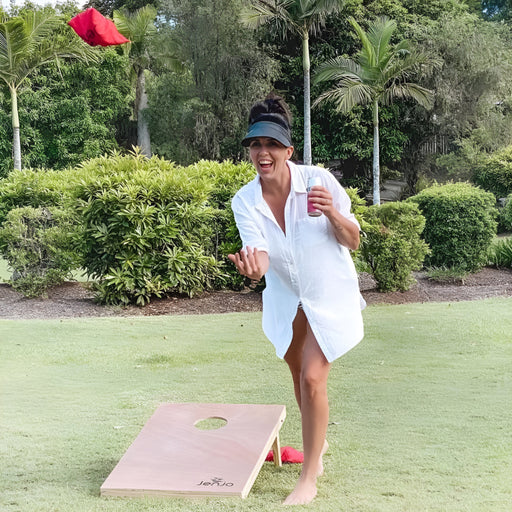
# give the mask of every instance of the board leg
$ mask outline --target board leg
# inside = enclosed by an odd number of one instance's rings
[[[272,447],[273,452],[274,462],[276,466],[281,467],[282,465],[282,461],[280,447],[280,443],[279,434],[277,434],[273,444]]]

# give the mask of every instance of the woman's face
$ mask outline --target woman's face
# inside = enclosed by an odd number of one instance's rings
[[[251,159],[257,171],[261,178],[271,177],[287,170],[286,161],[290,159],[293,153],[293,146],[286,147],[274,139],[265,137],[260,137],[252,139],[249,146]]]

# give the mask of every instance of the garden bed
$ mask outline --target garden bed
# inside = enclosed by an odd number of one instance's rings
[[[235,292],[229,291],[221,291],[206,293],[196,297],[174,296],[154,300],[144,308],[133,306],[124,307],[102,306],[94,302],[94,294],[84,283],[68,282],[50,290],[47,299],[27,299],[6,284],[0,284],[0,318],[20,319],[116,316],[143,316],[193,314],[212,314],[234,312],[248,312],[261,310],[261,294],[250,291]],[[512,270],[487,267],[476,273],[470,275],[462,282],[434,281],[428,278],[425,273],[415,273],[416,283],[407,292],[395,292],[381,293],[376,290],[375,282],[371,276],[364,273],[360,275],[360,285],[362,294],[368,304],[395,304],[473,300],[494,297],[512,297]]]

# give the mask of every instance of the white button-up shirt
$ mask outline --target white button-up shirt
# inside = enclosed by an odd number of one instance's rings
[[[285,223],[286,233],[281,229],[263,196],[259,176],[239,190],[232,200],[232,208],[244,247],[248,246],[268,253],[270,266],[265,276],[266,287],[263,293],[263,331],[275,347],[278,357],[284,358],[292,339],[292,323],[297,313],[297,308],[300,302],[314,334],[326,358],[330,362],[344,354],[356,345],[363,337],[363,324],[361,312],[362,299],[360,295],[357,275],[349,250],[337,241],[330,223],[326,216],[310,217],[307,213],[307,179],[311,176],[321,177],[321,185],[327,188],[333,196],[333,205],[346,217],[359,226],[354,216],[350,211],[351,203],[347,194],[331,173],[324,169],[312,166],[298,166],[288,161],[291,177],[290,192],[285,205]]]

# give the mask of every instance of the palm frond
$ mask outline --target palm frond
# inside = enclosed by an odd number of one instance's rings
[[[378,18],[376,22],[370,25],[368,32],[368,39],[374,50],[376,61],[376,65],[379,65],[386,60],[391,50],[390,43],[391,38],[397,26],[395,21],[384,16],[379,18]]]
[[[60,17],[40,11],[28,11],[21,16],[10,19],[0,24],[0,77],[13,87],[17,87],[33,70],[59,57],[77,58],[83,60],[98,60],[98,50],[84,43]]]
[[[343,0],[252,0],[249,6],[243,9],[241,15],[241,21],[250,28],[258,28],[266,24],[270,24],[274,32],[284,39],[290,31],[303,36],[304,32],[315,34],[324,24],[328,15],[340,10],[343,4]]]
[[[29,42],[27,39],[23,20],[19,18],[14,18],[2,24],[1,30],[5,40],[5,47],[0,48],[2,51],[0,63],[0,72],[3,73],[15,74],[20,57],[28,54]]]
[[[53,40],[45,40],[36,47],[36,51],[19,63],[15,74],[17,83],[19,84],[36,69],[60,58],[77,59],[88,62],[94,62],[99,60],[99,50],[88,45],[82,41],[59,41],[57,46]]]
[[[182,44],[180,39],[172,35],[163,39],[161,34],[157,34],[156,37],[151,40],[151,56],[157,63],[162,65],[169,70],[177,73],[181,73],[185,71],[186,67],[184,63]]]
[[[49,15],[43,11],[27,11],[20,17],[23,19],[25,28],[27,34],[30,34],[30,39],[35,42],[38,42],[52,34],[62,23],[62,19],[58,16],[54,14]]]
[[[356,80],[346,77],[337,83],[335,87],[323,93],[314,101],[313,106],[316,106],[320,103],[325,101],[332,102],[335,106],[337,111],[342,112],[349,112],[355,105],[364,105],[372,102],[373,98],[372,88]]]
[[[383,83],[394,80],[405,81],[418,74],[421,72],[423,74],[428,73],[440,65],[440,61],[431,57],[428,55],[421,52],[413,51],[409,51],[403,56],[395,54],[386,67],[382,72]]]
[[[323,101],[333,102],[338,110],[346,112],[358,104],[367,104],[377,100],[382,103],[389,104],[395,99],[412,99],[426,108],[431,108],[434,99],[433,92],[412,81],[419,70],[425,71],[437,63],[424,54],[410,49],[408,44],[405,40],[393,47],[390,42],[397,23],[386,18],[382,18],[371,24],[367,34],[354,19],[350,17],[349,21],[362,43],[362,48],[353,59],[338,58],[327,61],[316,70],[314,77],[314,83],[333,80],[337,84],[319,96],[313,104],[317,105]]]
[[[3,31],[1,25],[0,26],[0,59],[1,57],[1,56],[7,54],[7,42]]]
[[[113,14],[114,23],[121,34],[128,38],[133,43],[144,43],[147,39],[156,34],[157,30],[154,23],[157,15],[157,10],[151,5],[146,5],[131,14],[128,10],[115,10]]]
[[[330,14],[334,13],[343,8],[344,4],[344,0],[309,0],[311,5],[309,9],[310,15],[315,15],[325,13]]]
[[[318,67],[313,76],[313,83],[316,84],[327,81],[335,80],[337,81],[346,76],[352,77],[355,79],[360,79],[363,71],[360,65],[351,59],[347,59],[342,57],[336,57],[336,58],[328,60]]]
[[[280,37],[285,38],[288,31],[299,33],[301,28],[299,21],[295,19],[290,12],[290,7],[294,4],[294,0],[254,0],[250,5],[242,9],[240,17],[242,23],[249,28],[256,29],[266,24],[273,24],[273,32],[277,33]]]
[[[406,83],[397,83],[387,88],[381,96],[383,104],[389,105],[396,99],[412,99],[425,108],[429,109],[433,106],[434,95],[432,91],[414,83],[404,82]]]
[[[298,2],[301,4],[300,12],[301,11],[299,18],[302,20],[306,27],[308,32],[314,35],[318,33],[320,29],[324,26],[328,16],[341,10],[344,4],[344,0],[303,0]]]
[[[137,69],[145,69],[149,67],[150,59],[148,49],[151,45],[153,39],[156,37],[157,33],[155,22],[157,11],[152,5],[146,5],[131,13],[127,9],[115,10],[113,14],[114,22],[120,33],[131,41],[123,46],[124,53],[130,56],[132,63],[133,70],[137,73]]]
[[[363,66],[376,66],[377,62],[375,51],[367,35],[362,28],[353,17],[349,18],[349,22],[354,29],[362,44],[362,49],[358,53],[357,59],[361,64]]]

